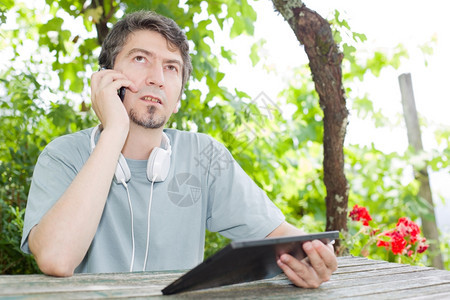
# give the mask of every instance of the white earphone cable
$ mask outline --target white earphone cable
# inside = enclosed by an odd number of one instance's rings
[[[153,188],[154,182],[156,179],[157,175],[154,175],[154,176],[151,182],[151,190],[149,202],[148,207],[147,226],[147,234],[146,249],[144,263],[142,272],[143,270],[144,272],[147,264],[148,253],[149,249],[149,244],[150,226],[150,217],[152,201],[153,193]]]
[[[135,246],[134,227],[134,221],[132,205],[128,187],[125,181],[123,179],[121,182],[126,189],[127,193],[128,202],[130,210],[131,224],[131,229],[132,249],[132,255],[130,264],[130,268],[129,272],[132,272],[133,270],[135,255]]]

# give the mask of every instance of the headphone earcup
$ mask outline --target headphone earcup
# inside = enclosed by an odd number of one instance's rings
[[[170,152],[156,146],[151,153],[148,160],[147,167],[147,177],[149,181],[159,182],[164,181],[167,177],[169,171],[170,165]]]
[[[131,173],[129,168],[124,157],[121,152],[119,157],[118,164],[117,164],[115,173],[114,178],[116,182],[120,184],[120,183],[127,182],[131,179]]]

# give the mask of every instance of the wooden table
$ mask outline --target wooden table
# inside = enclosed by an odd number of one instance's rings
[[[166,299],[175,298],[202,299],[300,299],[339,299],[343,298],[360,299],[450,299],[450,272],[427,267],[419,267],[373,260],[357,257],[338,257],[339,268],[333,275],[330,281],[323,284],[317,289],[304,289],[294,287],[283,274],[271,279],[200,291],[190,292],[167,296],[161,294],[161,289],[180,276],[183,272],[154,272],[132,273],[88,274],[78,274],[68,278],[58,278],[42,275],[8,275],[0,276],[0,298],[17,299],[53,299],[138,298]]]

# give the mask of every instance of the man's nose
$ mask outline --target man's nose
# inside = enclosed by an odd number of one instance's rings
[[[147,85],[153,85],[158,87],[161,88],[164,86],[164,75],[163,68],[161,65],[157,64],[152,64],[147,71],[147,75],[146,82]]]

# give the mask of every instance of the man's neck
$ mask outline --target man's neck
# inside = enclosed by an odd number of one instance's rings
[[[149,157],[151,152],[155,147],[159,147],[161,144],[163,129],[163,127],[156,129],[148,129],[138,125],[131,123],[129,133],[126,141],[122,151],[123,154],[126,158],[138,160],[147,160]]]

